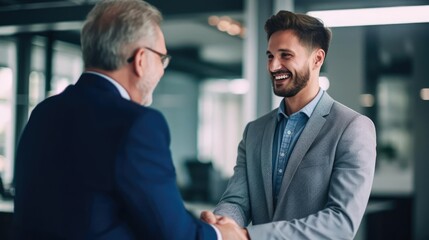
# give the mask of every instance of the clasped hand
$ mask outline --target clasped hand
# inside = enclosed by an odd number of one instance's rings
[[[231,239],[238,240],[242,240],[240,239],[246,240],[250,239],[250,238],[246,229],[245,228],[241,228],[234,220],[228,217],[224,216],[216,215],[213,213],[209,211],[202,211],[200,216],[201,220],[205,221],[206,222],[215,226],[221,233],[223,240],[227,240]]]

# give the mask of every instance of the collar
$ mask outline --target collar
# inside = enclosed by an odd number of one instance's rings
[[[85,71],[85,73],[92,74],[99,76],[105,79],[111,83],[116,87],[120,94],[124,99],[130,100],[130,96],[129,95],[125,89],[125,88],[121,86],[118,82],[108,76],[97,72],[91,71]]]
[[[316,97],[312,100],[300,110],[297,112],[293,114],[293,115],[302,113],[306,115],[309,119],[315,109],[317,104],[320,100],[323,95],[324,91],[320,87],[318,93],[316,96]],[[288,118],[289,117],[285,112],[285,103],[284,99],[280,102],[280,106],[278,107],[277,114],[277,121],[279,121],[283,118],[282,117]]]

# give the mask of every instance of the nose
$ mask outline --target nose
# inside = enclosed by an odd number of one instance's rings
[[[268,68],[270,72],[274,72],[280,69],[281,69],[282,66],[281,63],[278,58],[274,57],[269,61],[268,62]]]

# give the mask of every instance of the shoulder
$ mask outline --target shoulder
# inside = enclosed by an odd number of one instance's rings
[[[65,92],[71,87],[69,86],[66,90],[61,93],[57,95],[51,96],[45,99],[36,105],[34,109],[32,110],[30,115],[30,119],[41,118],[55,119],[58,118],[64,118],[66,114],[65,113],[69,110],[67,106],[70,101],[65,96]]]
[[[336,101],[335,101],[332,106],[330,113],[327,117],[327,121],[330,122],[329,126],[338,131],[343,131],[354,132],[358,135],[362,133],[369,133],[367,132],[375,133],[375,126],[372,120],[368,117]]]
[[[147,107],[139,106],[137,110],[136,122],[145,123],[149,123],[157,125],[167,125],[167,122],[163,114],[159,111],[153,108]]]
[[[354,120],[354,119],[358,119],[365,118],[369,120],[366,116],[337,101],[330,96],[326,91],[322,97],[319,103],[316,107],[314,113],[317,113],[314,115],[320,115],[324,116],[329,120],[333,121],[337,123],[343,122],[348,123]]]
[[[169,130],[167,122],[163,114],[159,111],[155,109],[148,107],[139,106],[135,108],[132,106],[134,116],[130,127],[129,134],[131,136],[136,135],[136,137],[149,136],[152,138],[156,138],[168,142],[170,141]]]
[[[316,107],[311,118],[318,119],[322,117],[326,120],[325,127],[334,131],[341,132],[350,127],[355,127],[370,126],[372,129],[374,126],[373,122],[366,116],[333,99],[326,91],[320,101]]]
[[[157,125],[167,125],[166,120],[162,113],[154,108],[143,106],[139,104],[121,97],[114,97],[107,99],[101,104],[97,105],[101,110],[111,115],[112,114],[116,116],[112,117],[123,124],[136,125],[148,125],[152,126]]]
[[[264,125],[268,122],[276,119],[278,108],[275,108],[275,109],[256,119],[250,122],[249,121],[249,125],[259,126],[260,124]]]
[[[373,122],[366,116],[336,101],[333,104],[331,112],[332,116],[333,117],[341,119],[348,122],[358,120],[365,120]]]

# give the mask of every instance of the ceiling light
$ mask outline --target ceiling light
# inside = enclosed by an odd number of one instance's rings
[[[429,88],[424,88],[420,90],[420,96],[422,100],[427,100],[425,101],[429,100]]]
[[[225,16],[220,17],[216,16],[210,16],[208,19],[208,24],[216,28],[221,32],[225,32],[232,36],[237,36],[244,37],[244,34],[245,30],[241,23],[232,19],[231,17]]]
[[[319,84],[320,88],[321,88],[326,91],[327,90],[328,90],[330,86],[330,82],[328,78],[329,77],[323,76],[319,76]]]
[[[237,95],[245,94],[248,92],[249,88],[249,82],[245,79],[234,79],[229,82],[229,91],[234,94],[239,94]]]
[[[208,21],[209,25],[214,26],[216,26],[219,22],[220,20],[218,16],[210,16],[208,19]]]
[[[335,10],[313,11],[308,12],[307,14],[322,20],[326,26],[331,27],[361,26],[374,25],[402,24],[415,23],[420,23],[429,22],[429,5],[422,5],[420,6],[401,6],[395,7],[373,8],[351,9]]]
[[[373,107],[374,105],[374,96],[371,94],[361,94],[360,99],[361,106],[366,107]]]

